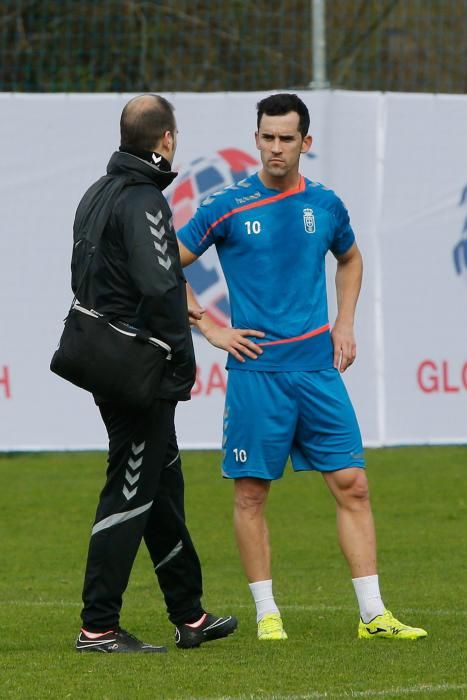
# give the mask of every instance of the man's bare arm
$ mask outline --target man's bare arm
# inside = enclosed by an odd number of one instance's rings
[[[255,360],[263,351],[260,347],[247,337],[265,337],[263,332],[251,329],[240,329],[219,326],[212,318],[207,315],[198,302],[191,287],[187,283],[187,299],[190,318],[190,322],[195,325],[211,344],[230,353],[240,362],[245,362],[243,355]],[[182,267],[187,266],[196,260],[197,256],[192,253],[180,241],[178,242]]]
[[[354,335],[354,319],[357,302],[361,286],[363,269],[362,256],[355,242],[346,253],[337,257],[336,283],[337,305],[338,313],[331,333],[334,350],[334,366],[342,373],[352,364],[356,357],[356,345]]]

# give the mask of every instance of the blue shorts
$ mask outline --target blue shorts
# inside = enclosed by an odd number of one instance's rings
[[[224,418],[223,456],[222,473],[227,478],[253,477],[270,480],[281,479],[290,454],[294,471],[305,471],[314,470],[326,472],[353,467],[364,467],[362,440],[356,416],[340,374],[335,368],[317,371],[301,372],[260,372],[229,369]]]

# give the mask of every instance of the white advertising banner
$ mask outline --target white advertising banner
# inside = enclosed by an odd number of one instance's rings
[[[384,360],[385,413],[380,438],[383,443],[432,442],[467,442],[467,123],[466,96],[414,95],[409,100],[402,95],[388,95],[385,100],[384,182],[380,224],[378,231],[381,252],[382,336],[382,353]]]
[[[431,442],[467,442],[467,326],[465,313],[467,294],[467,174],[465,170],[467,97],[396,95],[323,91],[299,93],[311,110],[312,153],[302,158],[302,173],[333,188],[345,202],[365,260],[365,273],[357,320],[358,361],[345,376],[367,445]],[[70,264],[73,216],[83,191],[104,172],[109,157],[119,144],[119,115],[130,95],[0,95],[2,167],[0,173],[2,228],[0,239],[0,450],[67,449],[105,448],[106,435],[91,396],[58,379],[48,368],[70,300]],[[183,94],[166,95],[175,106],[180,140],[174,165],[180,174],[168,192],[176,226],[185,223],[205,196],[260,167],[254,143],[256,103],[265,93]],[[219,448],[226,378],[224,353],[210,346],[202,337],[195,335],[198,375],[191,399],[177,408],[177,431],[181,447]],[[186,272],[204,308],[220,323],[229,323],[228,296],[214,249],[209,251]],[[330,319],[334,316],[333,261],[329,260]]]

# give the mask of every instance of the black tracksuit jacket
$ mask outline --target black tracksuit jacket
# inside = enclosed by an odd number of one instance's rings
[[[195,361],[186,300],[186,284],[181,265],[171,211],[161,191],[170,184],[176,175],[170,171],[170,164],[162,158],[159,167],[129,153],[114,152],[107,167],[107,174],[86,191],[77,209],[74,226],[74,244],[72,260],[72,287],[82,305],[146,330],[172,348],[173,358],[169,361],[157,398],[187,401],[195,379]],[[96,246],[92,260],[80,287],[90,250],[94,251],[93,234],[100,225],[104,226],[102,236]]]

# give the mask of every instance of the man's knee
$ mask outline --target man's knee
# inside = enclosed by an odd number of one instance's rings
[[[353,477],[350,488],[351,495],[353,499],[364,502],[369,501],[369,490],[367,478],[365,472],[361,469],[357,469]]]
[[[350,468],[329,474],[327,481],[338,503],[353,510],[360,510],[369,507],[369,490],[368,483],[365,471],[360,468]]]
[[[257,512],[262,511],[266,502],[270,486],[270,482],[266,480],[251,478],[241,478],[235,480],[235,508],[237,512],[248,513],[253,514]]]

